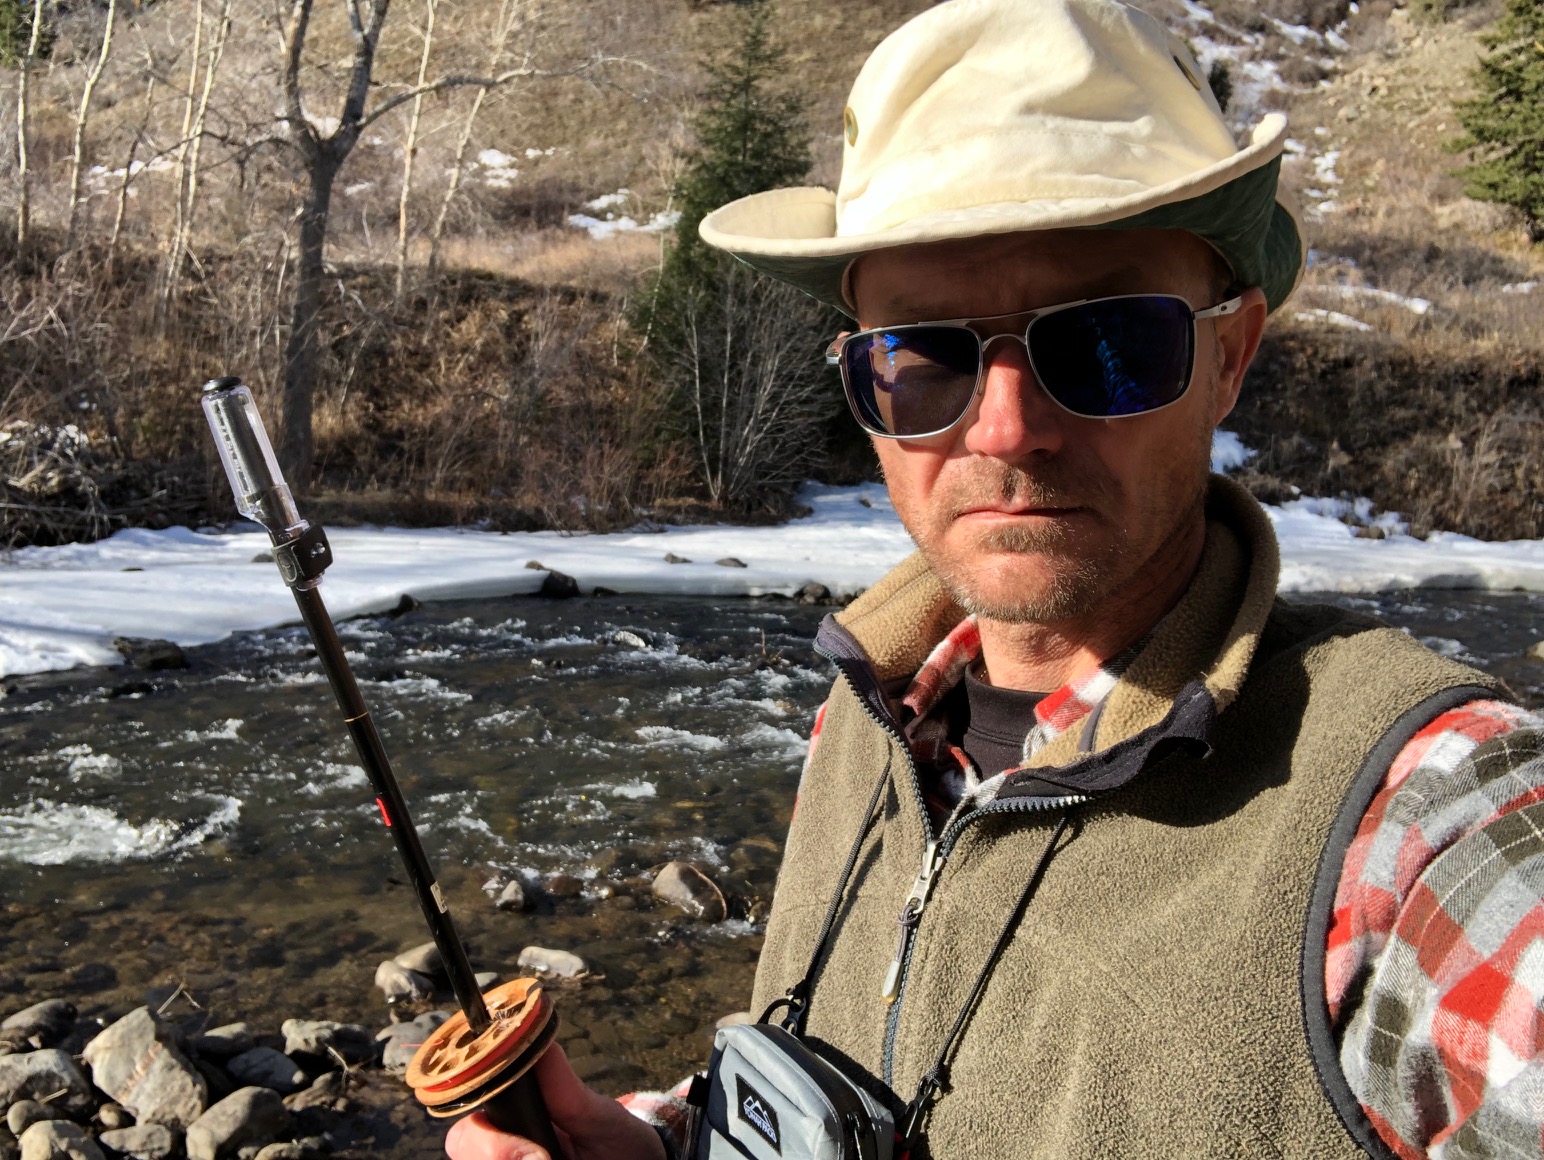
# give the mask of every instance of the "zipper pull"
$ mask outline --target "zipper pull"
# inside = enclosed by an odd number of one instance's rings
[[[943,859],[939,856],[938,843],[934,841],[926,844],[922,865],[898,916],[898,939],[895,953],[885,974],[881,995],[886,1004],[894,1003],[899,996],[900,980],[909,944],[929,897]]]

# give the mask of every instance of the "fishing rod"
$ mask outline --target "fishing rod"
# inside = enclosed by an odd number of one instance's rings
[[[426,1040],[409,1067],[406,1080],[432,1116],[446,1118],[480,1108],[496,1128],[534,1140],[556,1160],[564,1159],[532,1068],[555,1037],[558,1022],[550,1000],[536,979],[518,979],[482,993],[383,746],[319,591],[324,572],[334,559],[323,528],[303,518],[283,476],[251,392],[238,377],[226,376],[206,382],[200,399],[239,511],[267,529],[281,577],[291,590],[337,700],[385,825],[389,828],[461,1009]]]

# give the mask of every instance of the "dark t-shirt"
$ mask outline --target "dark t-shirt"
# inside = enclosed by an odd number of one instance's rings
[[[949,739],[969,756],[984,780],[1022,764],[1024,742],[1036,722],[1034,711],[1043,694],[995,687],[981,680],[971,669],[967,669],[965,678],[946,694],[937,709],[947,723]],[[927,779],[927,796],[933,809],[947,813],[960,799],[965,791],[964,773],[951,758],[943,760]]]

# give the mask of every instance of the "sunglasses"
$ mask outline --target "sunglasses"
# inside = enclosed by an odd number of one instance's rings
[[[1001,338],[1023,342],[1036,380],[1055,403],[1074,416],[1113,419],[1152,412],[1177,402],[1188,390],[1194,366],[1196,321],[1235,313],[1242,307],[1242,296],[1197,312],[1179,295],[1136,294],[1077,301],[1004,315],[882,327],[839,336],[827,349],[825,361],[839,367],[848,402],[861,426],[876,436],[897,439],[922,438],[947,431],[966,415],[985,378],[986,347]],[[981,335],[978,325],[1018,316],[1029,319],[1022,332]]]

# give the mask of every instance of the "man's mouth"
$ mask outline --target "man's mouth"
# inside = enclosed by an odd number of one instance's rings
[[[1074,505],[1042,506],[1014,505],[982,505],[961,510],[957,513],[956,518],[970,517],[995,518],[1038,517],[1065,517],[1083,509]]]

